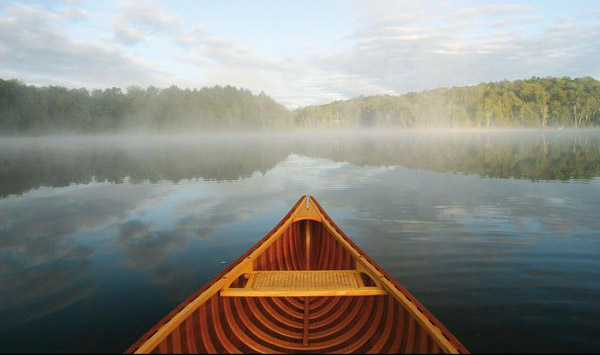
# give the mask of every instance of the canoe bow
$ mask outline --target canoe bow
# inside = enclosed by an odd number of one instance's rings
[[[357,246],[334,222],[314,198],[307,196],[299,199],[285,217],[263,238],[216,277],[183,302],[127,349],[125,353],[349,353],[468,353],[467,349],[413,296],[398,282]]]

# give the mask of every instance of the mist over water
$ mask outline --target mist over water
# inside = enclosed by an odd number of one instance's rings
[[[264,174],[293,155],[331,160],[365,166],[403,167],[441,172],[451,172],[488,177],[567,181],[573,179],[589,180],[600,175],[599,130],[476,130],[352,131],[307,130],[299,132],[228,133],[220,132],[205,134],[60,136],[0,139],[0,158],[2,163],[0,196],[22,193],[42,186],[57,187],[94,182],[130,183],[168,181],[177,183],[182,180],[199,179],[220,181],[247,178],[256,173]]]
[[[302,195],[313,194],[337,223],[354,241],[420,299],[472,352],[595,352],[600,351],[597,341],[600,331],[595,320],[600,317],[600,218],[600,130],[452,130],[384,131],[370,130],[156,135],[66,136],[28,138],[0,138],[0,351],[121,352],[179,303],[265,235]]]

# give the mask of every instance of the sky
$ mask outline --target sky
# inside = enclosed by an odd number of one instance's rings
[[[171,1],[145,0],[94,1],[66,0],[46,1],[7,0],[0,2],[0,79],[19,79],[27,84],[95,88],[141,86],[196,88],[217,85],[229,85],[246,88],[257,94],[262,91],[288,107],[293,108],[362,96],[386,94],[394,95],[446,86],[460,86],[492,81],[524,79],[534,76],[600,77],[600,1],[492,1],[317,0],[230,0],[208,1],[175,0]]]

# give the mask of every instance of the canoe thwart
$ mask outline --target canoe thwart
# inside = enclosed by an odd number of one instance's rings
[[[322,296],[369,296],[386,295],[387,293],[384,289],[378,286],[364,286],[360,271],[355,270],[316,270],[312,271],[260,271],[251,273],[245,286],[240,288],[228,287],[221,291],[221,297],[299,297]]]

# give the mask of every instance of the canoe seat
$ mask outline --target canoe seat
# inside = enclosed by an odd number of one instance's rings
[[[388,293],[380,286],[365,286],[359,271],[353,270],[316,270],[314,271],[260,271],[248,273],[248,280],[245,287],[237,288],[229,287],[221,290],[221,296],[226,297],[297,297],[320,296],[361,296],[384,295]]]

